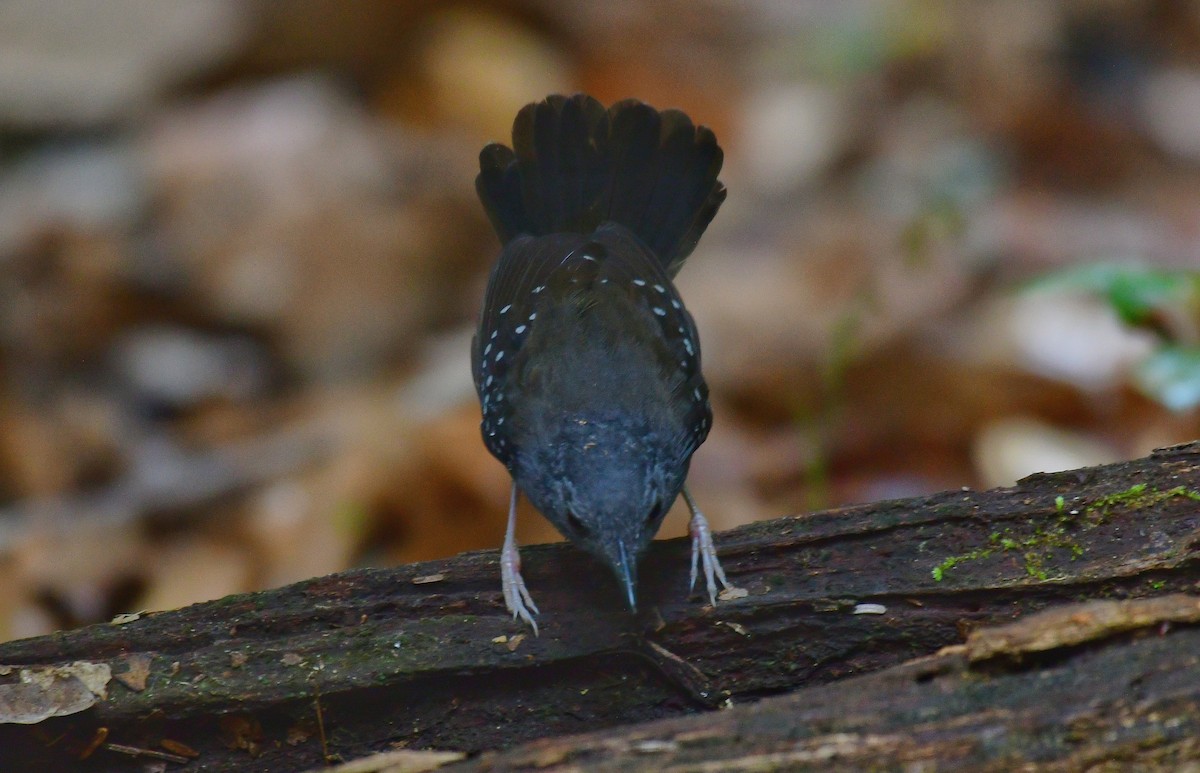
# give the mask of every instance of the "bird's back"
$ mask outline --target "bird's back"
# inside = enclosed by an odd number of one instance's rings
[[[513,405],[514,434],[550,432],[552,428],[544,426],[546,416],[623,415],[640,420],[646,426],[681,436],[681,446],[695,447],[703,436],[707,392],[701,373],[696,333],[691,319],[652,255],[615,227],[609,227],[575,249],[552,272],[535,306],[538,317],[528,326],[524,345],[517,350],[508,377],[509,387],[526,398]]]
[[[505,247],[491,276],[473,352],[475,383],[482,403],[484,440],[493,454],[511,468],[515,452],[522,442],[547,437],[548,425],[574,415],[624,415],[657,431],[676,434],[683,459],[704,440],[711,420],[695,327],[671,281],[725,198],[725,188],[717,179],[723,156],[711,132],[678,111],[658,111],[637,101],[620,102],[606,110],[590,96],[552,97],[522,109],[513,125],[514,150],[494,143],[483,150],[476,188]]]

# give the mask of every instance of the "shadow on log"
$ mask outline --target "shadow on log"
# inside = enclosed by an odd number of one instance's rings
[[[747,595],[709,608],[698,595],[687,599],[688,544],[681,540],[657,543],[641,568],[644,611],[637,619],[624,612],[610,574],[566,545],[523,549],[526,579],[541,609],[539,638],[510,621],[501,599],[495,551],[388,570],[353,571],[141,618],[0,645],[0,719],[7,710],[29,724],[0,724],[0,757],[66,771],[138,770],[149,759],[194,770],[300,770],[333,758],[349,759],[399,746],[480,752],[508,748],[529,740],[690,714],[809,686],[836,701],[852,676],[878,671],[959,643],[979,625],[1003,623],[1054,604],[1092,599],[1125,599],[1194,591],[1200,572],[1200,444],[1189,444],[1126,463],[1026,478],[1015,487],[876,503],[754,524],[717,536],[727,574]],[[69,688],[74,713],[51,717],[59,691],[37,691],[46,683]],[[816,738],[825,730],[792,712],[793,735]],[[925,721],[897,707],[894,730]],[[832,702],[832,715],[852,710]]]

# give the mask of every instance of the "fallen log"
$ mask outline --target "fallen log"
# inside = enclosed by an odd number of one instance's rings
[[[487,753],[472,761],[440,769],[448,772],[536,770],[692,772],[792,770],[915,770],[996,771],[1192,770],[1200,760],[1200,596],[1177,595],[1127,601],[1096,601],[1057,607],[1000,627],[977,630],[964,644],[891,668],[716,713],[659,721],[580,736],[545,739],[505,753]]]
[[[687,599],[688,544],[680,540],[656,543],[641,568],[643,611],[629,616],[606,572],[566,544],[523,549],[524,575],[542,611],[539,637],[509,619],[499,592],[497,554],[492,551],[393,569],[353,571],[139,618],[0,645],[0,731],[0,757],[59,770],[128,770],[147,759],[169,764],[185,759],[189,770],[297,770],[399,746],[478,752],[507,748],[534,739],[696,713],[884,669],[959,643],[979,625],[1007,622],[1051,605],[1090,599],[1128,599],[1194,591],[1200,574],[1200,444],[1188,444],[1120,464],[1028,477],[1015,487],[882,502],[759,523],[718,535],[717,544],[730,580],[743,591],[711,608],[697,595]]]

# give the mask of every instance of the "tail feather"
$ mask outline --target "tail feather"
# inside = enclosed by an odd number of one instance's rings
[[[662,258],[664,254],[655,247],[653,235],[643,222],[648,214],[646,208],[657,182],[658,153],[661,130],[661,115],[650,106],[631,100],[615,103],[610,109],[611,128],[607,143],[609,170],[612,176],[608,191],[607,219],[625,226],[636,234]]]
[[[515,154],[509,147],[499,144],[490,144],[481,151],[480,158],[481,171],[476,180],[476,189],[492,224],[502,242],[506,243],[517,236],[518,232],[510,229],[509,224],[518,224],[525,220],[524,205],[521,197],[520,182]]]
[[[725,187],[716,180],[722,164],[723,155],[712,132],[704,127],[696,128],[684,113],[677,111],[665,111],[664,116],[664,134],[655,191],[645,210],[662,223],[672,224],[674,243],[671,247],[680,263],[692,250],[725,198]],[[679,267],[672,266],[671,273]],[[655,249],[661,255],[668,254]]]
[[[717,179],[724,157],[711,130],[695,126],[685,114],[676,110],[659,111],[634,99],[618,102],[606,111],[598,101],[583,94],[572,97],[553,96],[521,109],[513,125],[513,151],[497,143],[482,150],[476,189],[500,238],[506,243],[520,234],[541,235],[564,232],[590,233],[604,222],[616,222],[628,228],[659,256],[671,276],[678,270],[723,202],[726,189]]]
[[[701,181],[711,180],[715,181],[723,163],[723,154],[712,131],[705,127],[697,127],[693,154],[706,163],[694,165],[691,169],[693,184],[689,189],[691,196],[686,202],[681,202],[678,216],[688,223],[677,248],[684,257],[692,251],[724,201],[727,194],[725,186],[719,182],[705,185]]]

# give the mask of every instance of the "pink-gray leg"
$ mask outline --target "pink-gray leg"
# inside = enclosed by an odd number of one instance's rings
[[[533,616],[539,612],[528,591],[520,572],[520,558],[515,538],[515,526],[518,497],[518,488],[514,481],[511,492],[510,508],[505,538],[500,559],[503,593],[508,610],[512,612],[514,621],[519,617],[530,625],[537,636],[538,628]]]
[[[707,591],[711,602],[715,607],[717,600],[717,589],[716,584],[718,580],[723,588],[731,588],[719,561],[708,522],[685,487],[681,490],[691,514],[689,529],[692,539],[692,556],[689,591],[695,588],[699,565],[702,561]]]

